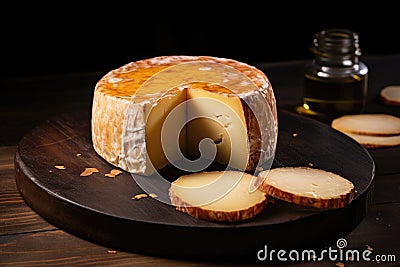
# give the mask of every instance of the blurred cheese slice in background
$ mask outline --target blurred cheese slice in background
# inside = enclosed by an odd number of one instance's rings
[[[382,103],[386,105],[396,106],[400,106],[400,85],[392,85],[384,87],[380,92],[379,97],[379,98]]]
[[[331,124],[331,127],[345,134],[353,139],[366,148],[374,149],[379,148],[391,147],[400,145],[400,118],[389,114],[356,114],[352,115],[347,115],[334,119]]]

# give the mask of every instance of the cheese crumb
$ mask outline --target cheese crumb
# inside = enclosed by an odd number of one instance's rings
[[[113,169],[108,173],[104,175],[111,178],[115,178],[117,175],[122,174],[122,171],[117,169]]]
[[[344,267],[345,265],[345,264],[341,262],[338,262],[334,265],[337,267]]]
[[[93,174],[94,173],[99,172],[98,169],[90,167],[89,168],[85,168],[85,170],[79,175],[82,176],[89,176]]]
[[[61,170],[66,169],[66,167],[62,165],[55,165],[54,167]]]
[[[151,193],[148,195],[152,198],[157,198],[158,197],[155,193]]]
[[[144,194],[138,194],[131,198],[134,199],[139,200],[140,199],[148,197],[148,195],[143,193]]]

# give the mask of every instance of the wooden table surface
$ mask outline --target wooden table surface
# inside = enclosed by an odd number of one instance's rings
[[[0,87],[2,95],[2,103],[0,110],[0,266],[153,266],[157,265],[170,266],[233,266],[237,265],[252,266],[264,265],[273,266],[273,264],[256,260],[256,250],[254,262],[217,262],[207,262],[155,257],[114,250],[108,247],[81,239],[49,223],[27,205],[16,187],[14,171],[14,154],[19,141],[31,129],[51,116],[71,111],[82,110],[90,111],[93,91],[95,83],[105,72],[66,74],[32,77],[23,77],[0,80]],[[369,262],[363,260],[343,261],[344,266],[400,266],[400,147],[386,149],[368,150],[376,163],[376,173],[366,218],[348,235],[344,237],[347,242],[347,248],[362,252],[367,249],[371,253]],[[400,84],[400,55],[371,55],[363,58],[370,70],[367,112],[385,113],[400,116],[400,107],[390,107],[380,104],[377,98],[378,93],[385,85]],[[279,107],[290,110],[301,102],[302,92],[302,72],[305,61],[262,63],[256,65],[265,72],[272,82]],[[323,261],[296,261],[280,262],[278,266],[335,266],[340,261],[325,257]]]

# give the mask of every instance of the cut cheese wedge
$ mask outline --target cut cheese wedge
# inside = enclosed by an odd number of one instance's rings
[[[96,84],[93,100],[91,126],[93,146],[96,152],[108,162],[129,172],[147,176],[166,166],[183,158],[195,158],[202,157],[241,170],[253,170],[274,156],[278,133],[276,100],[270,82],[264,73],[255,67],[230,59],[202,56],[162,56],[129,63],[107,73]],[[201,141],[207,139],[213,147],[208,146],[205,152],[212,152],[202,154]],[[189,171],[198,171],[189,167]]]
[[[176,206],[176,209],[192,216],[196,218],[210,221],[231,222],[241,221],[252,218],[258,214],[265,208],[268,199],[266,194],[257,189],[253,190],[251,185],[257,177],[243,172],[235,171],[212,171],[210,172],[203,172],[184,175],[180,177],[172,183],[169,192],[172,205]]]
[[[351,202],[354,197],[354,186],[352,182],[345,178],[337,174],[320,169],[305,167],[283,167],[279,168],[274,168],[267,171],[263,171],[259,173],[259,178],[263,180],[259,189],[271,196],[281,200],[299,205],[323,209],[331,209],[342,208]]]

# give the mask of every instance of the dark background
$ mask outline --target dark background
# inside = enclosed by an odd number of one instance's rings
[[[359,32],[362,55],[400,54],[398,9],[394,6],[379,4],[327,2],[324,4],[317,2],[307,6],[303,3],[294,5],[287,1],[244,2],[229,2],[225,4],[190,2],[180,4],[145,2],[110,3],[66,4],[61,3],[38,6],[37,3],[27,4],[17,3],[2,10],[1,67],[1,77],[5,78],[23,76],[52,74],[69,72],[106,71],[132,61],[154,56],[175,54],[198,55],[208,55],[232,58],[252,64],[268,62],[304,59],[312,58],[309,49],[315,32],[328,28],[346,28]]]

